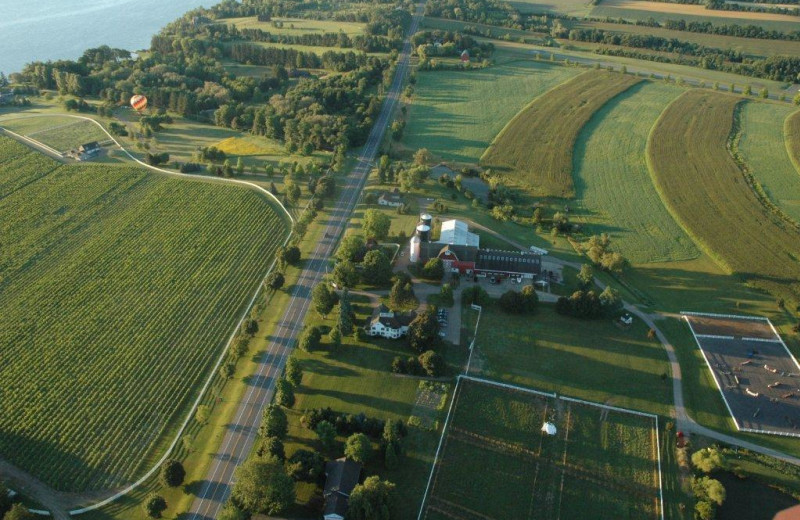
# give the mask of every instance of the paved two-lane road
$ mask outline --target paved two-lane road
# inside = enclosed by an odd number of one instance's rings
[[[235,470],[246,458],[254,443],[263,409],[271,401],[276,381],[281,375],[287,358],[292,351],[310,305],[310,295],[312,288],[322,279],[329,258],[334,251],[338,238],[344,230],[361,193],[400,95],[404,79],[408,72],[411,49],[411,45],[407,37],[398,60],[396,73],[381,111],[355,167],[343,180],[338,198],[326,223],[324,239],[320,241],[308,259],[296,285],[292,289],[290,301],[281,320],[273,334],[266,353],[260,362],[257,373],[251,380],[233,421],[228,428],[218,452],[214,457],[203,485],[189,512],[190,520],[212,519],[217,517],[230,493]],[[424,3],[417,6],[408,35],[415,33],[422,15]]]

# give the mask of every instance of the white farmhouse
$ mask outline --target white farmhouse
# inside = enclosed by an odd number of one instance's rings
[[[409,325],[416,316],[416,312],[404,313],[396,313],[381,303],[381,306],[375,309],[366,329],[368,335],[373,336],[380,336],[385,338],[396,339],[407,335]]]

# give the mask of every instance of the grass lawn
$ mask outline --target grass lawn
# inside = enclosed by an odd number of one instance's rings
[[[786,148],[789,154],[791,160],[798,172],[800,172],[800,111],[798,111],[786,118],[784,128]]]
[[[62,116],[55,115],[44,117],[26,117],[27,112],[19,112],[6,114],[0,119],[0,125],[18,134],[25,135],[40,132],[57,127],[61,127],[73,124],[80,120],[72,117],[62,115]]]
[[[787,152],[784,136],[784,122],[789,115],[796,111],[796,107],[784,105],[755,102],[746,102],[741,111],[742,136],[739,145],[739,150],[750,171],[761,185],[769,198],[786,214],[797,222],[800,222],[800,171],[796,170]]]
[[[318,351],[308,353],[297,350],[294,355],[299,359],[303,370],[302,383],[296,391],[297,402],[289,413],[290,430],[286,445],[287,455],[300,448],[317,450],[316,434],[300,425],[302,410],[329,406],[336,411],[357,414],[362,412],[369,416],[384,419],[393,418],[407,421],[414,409],[420,378],[394,376],[389,370],[394,356],[408,357],[413,354],[404,340],[392,340],[371,337],[368,341],[360,341],[353,337],[346,337],[339,348],[325,343]],[[397,518],[411,518],[418,510],[438,440],[437,432],[411,427],[405,446],[407,451],[398,470],[386,470],[376,448],[366,470],[367,474],[376,474],[397,484],[399,494]],[[444,346],[440,351],[448,362],[450,375],[460,372],[466,360],[466,348],[459,346]],[[352,299],[358,325],[372,312],[368,299],[354,294]],[[306,326],[321,326],[329,329],[334,323],[333,315],[324,320],[310,310]],[[298,494],[299,511],[305,511],[305,503],[315,494],[314,486],[303,486]],[[341,451],[326,454],[331,457],[341,456]],[[327,335],[322,338],[327,343]]]
[[[235,25],[240,29],[259,29],[277,35],[297,35],[313,33],[323,34],[343,32],[350,36],[364,34],[364,28],[366,24],[357,22],[345,22],[329,20],[320,20],[285,17],[274,17],[270,22],[259,22],[257,17],[241,17],[237,18],[224,19],[226,23]],[[276,27],[275,22],[280,22],[283,27]]]
[[[583,321],[557,314],[552,304],[543,304],[533,317],[509,315],[493,307],[484,307],[477,336],[476,347],[480,349],[480,357],[473,357],[472,372],[476,369],[490,378],[511,383],[632,409],[668,415],[672,404],[671,388],[668,383],[661,380],[661,375],[669,372],[666,356],[659,342],[646,339],[647,328],[638,320],[630,329],[622,330],[610,320]]]
[[[496,53],[495,58],[497,64],[484,69],[467,71],[434,71],[418,73],[413,102],[409,109],[409,118],[402,142],[409,149],[427,148],[436,155],[444,159],[458,162],[473,163],[477,162],[484,150],[508,121],[532,99],[579,73],[580,69],[569,68],[526,59],[509,59],[501,53]]]
[[[579,133],[594,113],[610,100],[642,80],[634,76],[601,71],[587,71],[532,101],[508,123],[492,142],[481,157],[481,165],[501,173],[511,184],[539,196],[570,197],[574,196],[573,170],[573,148]]]
[[[153,135],[151,152],[166,152],[170,154],[170,161],[189,162],[197,148],[211,146],[223,146],[229,149],[234,163],[240,152],[246,168],[256,167],[260,169],[268,162],[275,164],[296,161],[304,164],[315,159],[323,160],[330,154],[326,152],[316,152],[310,156],[290,155],[280,143],[265,137],[251,135],[234,130],[194,121],[173,115],[174,124],[165,125],[163,130]],[[134,154],[142,154],[135,149],[133,138],[123,138],[120,142]],[[135,122],[138,116],[127,108],[122,108],[122,117]]]
[[[578,136],[573,160],[576,198],[581,207],[574,214],[587,223],[593,233],[607,232],[613,237],[615,247],[626,259],[635,264],[658,261],[669,261],[690,259],[699,256],[700,252],[686,233],[680,228],[664,205],[653,185],[645,159],[645,149],[650,129],[669,102],[682,93],[684,89],[661,83],[643,82],[613,99],[595,113]]]

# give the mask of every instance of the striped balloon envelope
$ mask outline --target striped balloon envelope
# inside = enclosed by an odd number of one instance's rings
[[[147,98],[142,95],[135,95],[131,98],[130,103],[135,110],[140,111],[147,107]]]

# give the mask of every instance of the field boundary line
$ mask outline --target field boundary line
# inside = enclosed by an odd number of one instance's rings
[[[660,440],[658,415],[584,400],[542,391],[534,389],[466,375],[458,375],[456,385],[434,459],[430,474],[417,519],[421,520],[430,489],[431,482],[436,469],[436,465],[440,455],[440,451],[451,417],[456,395],[462,380],[518,391],[526,393],[590,406],[644,417],[655,420],[653,426],[656,433],[656,442],[654,448],[656,452],[656,460],[658,471],[658,485],[660,509],[659,519],[664,520],[663,484],[660,449]]]
[[[660,505],[660,516],[661,520],[664,520],[665,516],[664,509],[663,486],[662,479],[662,473],[660,449],[660,443],[659,424],[658,417],[656,414],[655,418],[656,446],[658,474],[659,495]]]
[[[727,314],[710,313],[689,311],[680,311],[680,314],[684,316],[712,317],[719,318],[725,318],[749,321],[763,321],[769,323],[769,319],[765,317]]]
[[[800,364],[795,357],[788,348],[780,335],[775,328],[771,321],[767,318],[765,318],[771,329],[787,353],[794,363],[800,371]]]
[[[63,157],[62,153],[47,145],[29,137],[19,134],[8,129],[9,128],[2,127],[3,132],[10,134],[15,137],[22,140],[27,143],[43,149],[50,153],[58,156],[59,157]]]
[[[249,314],[257,298],[264,288],[264,282],[266,278],[273,270],[277,262],[277,256],[273,260],[265,274],[261,277],[258,286],[228,339],[202,388],[176,433],[172,441],[160,459],[139,479],[111,496],[88,506],[68,511],[69,516],[75,516],[98,509],[126,495],[138,487],[151,477],[157,471],[174,450],[187,426],[194,416],[196,410],[204,398],[222,363],[229,351],[231,345],[242,325]],[[294,233],[292,229],[295,221],[291,214],[275,195],[262,187],[248,181],[210,177],[198,175],[178,173],[149,165],[138,159],[131,154],[97,121],[87,117],[67,114],[63,116],[94,122],[131,160],[148,169],[172,176],[185,177],[194,179],[247,186],[266,195],[277,203],[289,219],[291,226],[282,246],[286,247]],[[19,118],[53,117],[49,114],[29,114]],[[3,128],[3,130],[21,138],[26,141],[33,141],[39,145],[38,141],[22,136]],[[32,510],[33,513],[43,516],[50,516],[50,511]],[[39,144],[45,148],[50,148],[45,145]]]
[[[686,322],[695,340],[695,342],[703,357],[716,385],[730,416],[733,421],[737,431],[741,431],[742,429],[732,411],[723,391],[715,371],[712,368],[710,361],[700,343],[692,325],[686,314],[682,317]],[[681,312],[682,316],[685,313]]]
[[[713,378],[731,418],[736,426],[737,431],[751,433],[774,435],[787,437],[800,438],[800,434],[770,430],[749,428],[741,427],[736,417],[733,413],[731,409],[716,373],[711,364],[698,338],[699,337],[713,337],[710,335],[702,335],[696,334],[692,325],[688,317],[693,315],[719,317],[726,318],[750,319],[752,321],[762,321],[767,323],[777,339],[773,340],[758,338],[741,338],[746,340],[774,343],[780,343],[783,347],[789,357],[795,365],[800,371],[800,364],[791,352],[772,323],[768,318],[753,316],[753,317],[729,315],[715,315],[708,313],[695,313],[680,311],[683,318],[687,323],[694,338],[697,346],[700,351]]]
[[[787,432],[782,432],[771,430],[760,430],[748,428],[741,428],[740,431],[749,433],[766,434],[781,436],[787,437],[800,438],[800,434]]]
[[[421,520],[423,514],[433,478],[444,439],[447,432],[447,427],[449,423],[456,398],[460,386],[461,376],[459,376],[455,385],[445,421],[431,468],[431,470],[421,503],[418,515],[417,520]]]
[[[74,118],[79,120],[90,121],[99,127],[120,150],[136,163],[150,170],[156,171],[160,173],[181,178],[189,178],[214,182],[240,185],[250,187],[263,194],[266,195],[280,207],[293,225],[295,221],[291,214],[278,198],[268,190],[252,182],[241,180],[200,175],[188,173],[181,173],[153,166],[146,163],[133,156],[130,152],[117,141],[115,137],[106,130],[101,123],[94,119],[88,117],[69,114],[28,114],[17,117],[5,119],[7,120],[57,116]],[[3,130],[26,141],[35,143],[40,146],[46,149],[62,157],[62,153],[55,150],[50,147],[30,138],[14,133],[3,126]],[[0,120],[0,126],[2,126],[4,120]]]

